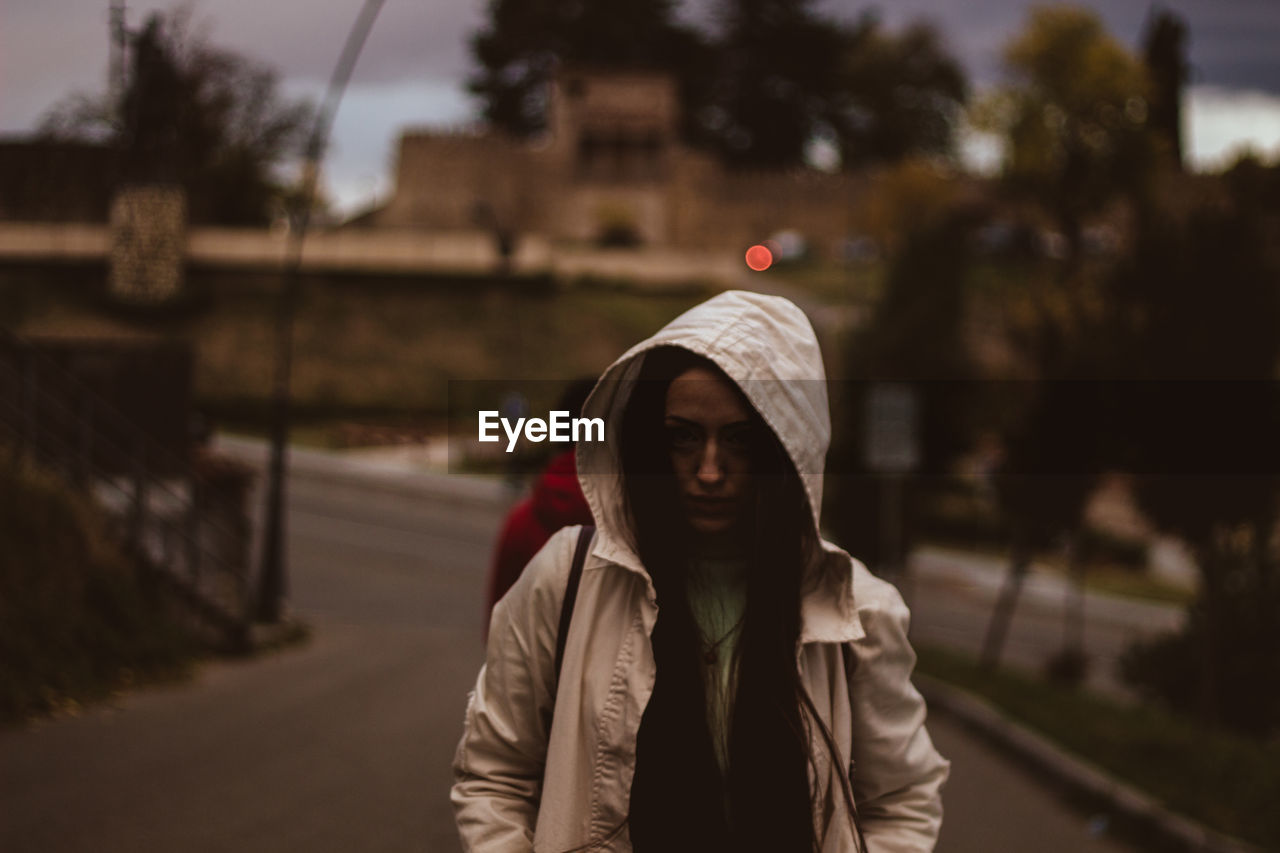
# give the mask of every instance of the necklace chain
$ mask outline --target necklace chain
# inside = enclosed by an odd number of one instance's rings
[[[731,636],[738,630],[742,623],[742,619],[740,617],[721,637],[713,642],[708,643],[707,639],[701,636],[701,632],[699,632],[704,647],[703,656],[704,663],[711,665],[715,664],[718,660],[718,651],[720,646]]]

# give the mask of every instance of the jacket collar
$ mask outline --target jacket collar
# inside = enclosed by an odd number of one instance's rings
[[[814,581],[807,585],[801,601],[801,644],[816,643],[842,643],[855,641],[865,637],[865,630],[858,613],[853,586],[854,570],[854,559],[845,551],[832,543],[822,540],[824,560],[821,570],[813,574]]]
[[[822,545],[825,558],[822,570],[816,573],[813,581],[805,585],[801,600],[801,619],[800,644],[821,643],[844,643],[863,639],[866,634],[857,610],[853,587],[853,559],[848,553],[824,539]],[[640,576],[644,580],[647,602],[656,607],[656,592],[651,578],[631,549],[615,541],[601,531],[594,540],[583,570],[590,570],[612,565]]]

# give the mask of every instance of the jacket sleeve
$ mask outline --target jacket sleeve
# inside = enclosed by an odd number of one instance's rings
[[[454,780],[451,798],[464,851],[532,851],[554,696],[554,658],[560,610],[577,528],[561,530],[537,553],[509,591],[494,607],[487,644],[486,659],[468,701],[463,734],[453,762]]]
[[[853,643],[853,670],[850,688],[853,717],[853,788],[869,853],[917,853],[934,850],[942,820],[941,789],[949,773],[949,763],[936,750],[925,727],[926,708],[923,698],[909,681],[916,657],[906,637],[909,613],[896,588],[867,574],[859,578],[861,587],[875,586],[870,605],[858,609],[867,636]]]

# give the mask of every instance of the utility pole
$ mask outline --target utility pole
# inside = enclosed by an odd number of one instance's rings
[[[109,70],[108,90],[113,103],[118,104],[126,88],[126,56],[127,44],[126,7],[123,0],[111,0],[109,14]]]
[[[291,382],[294,322],[300,287],[300,269],[303,243],[310,220],[317,180],[335,114],[365,40],[385,0],[367,0],[353,26],[329,83],[324,103],[318,113],[306,145],[303,169],[303,188],[296,208],[289,217],[288,247],[283,279],[277,302],[276,323],[276,366],[273,395],[273,413],[262,553],[256,614],[258,622],[272,623],[280,621],[286,587],[284,505],[287,448],[291,403]]]

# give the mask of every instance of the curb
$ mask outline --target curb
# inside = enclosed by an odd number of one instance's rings
[[[912,679],[930,707],[950,716],[1083,800],[1104,806],[1127,825],[1159,843],[1158,849],[1191,853],[1264,853],[1261,848],[1218,832],[1167,809],[1154,798],[1060,748],[1038,733],[1012,719],[976,695],[921,673],[916,673]]]
[[[502,482],[471,476],[412,470],[393,464],[352,457],[341,453],[299,448],[290,445],[286,458],[287,468],[304,474],[313,479],[337,484],[356,483],[365,488],[376,488],[382,491],[484,506],[505,507],[513,502],[510,492]],[[266,441],[219,435],[213,440],[213,449],[255,466],[266,466],[270,449]]]

